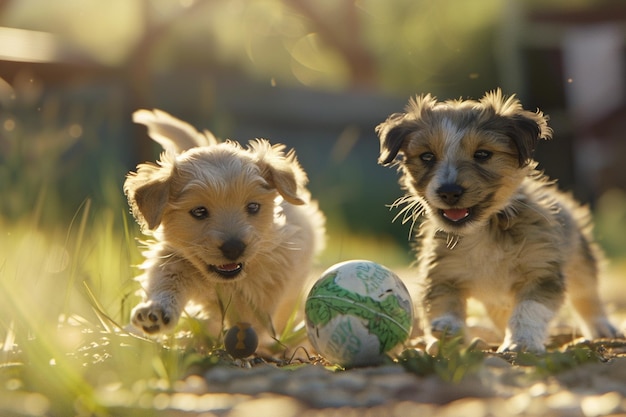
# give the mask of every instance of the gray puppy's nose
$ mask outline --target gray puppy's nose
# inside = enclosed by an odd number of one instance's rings
[[[451,206],[455,205],[457,203],[464,192],[464,188],[459,185],[455,184],[444,184],[437,190],[437,194],[443,202]]]

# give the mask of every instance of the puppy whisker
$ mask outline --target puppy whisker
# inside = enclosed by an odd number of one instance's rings
[[[162,260],[159,264],[160,267],[166,267],[176,265],[183,261],[183,259],[174,252],[171,253],[166,255],[162,255],[154,257],[154,259]]]
[[[458,235],[449,233],[447,235],[446,243],[446,247],[451,250],[454,249],[459,242],[460,238]]]
[[[391,222],[395,222],[398,218],[402,218],[401,222],[403,225],[409,222],[411,222],[409,229],[409,240],[413,235],[415,226],[418,220],[424,213],[425,209],[421,201],[410,195],[406,195],[399,198],[390,205],[388,205],[390,210],[404,205],[394,217]]]
[[[279,248],[291,251],[298,251],[303,250],[301,243],[294,241],[289,241],[281,242],[277,245],[275,244],[277,243],[272,240],[265,240],[260,242],[260,244],[267,247],[271,245],[277,248]]]

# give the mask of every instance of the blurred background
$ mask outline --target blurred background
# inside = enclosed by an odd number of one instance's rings
[[[485,91],[500,87],[508,94],[518,94],[527,109],[540,109],[550,115],[555,139],[540,144],[536,156],[542,169],[594,209],[597,236],[614,265],[612,270],[620,288],[605,291],[616,299],[623,293],[626,252],[626,113],[626,2],[620,0],[99,0],[0,0],[0,363],[0,382],[15,394],[24,387],[46,393],[39,403],[24,400],[23,404],[41,404],[44,412],[54,406],[47,399],[77,394],[92,408],[104,399],[84,391],[90,386],[106,386],[113,378],[136,378],[141,374],[176,377],[171,365],[155,364],[151,355],[132,354],[128,362],[105,362],[125,343],[91,342],[92,349],[85,351],[85,334],[110,331],[127,323],[129,310],[137,302],[135,277],[141,257],[136,240],[141,236],[129,212],[122,190],[125,174],[142,161],[155,161],[160,151],[141,126],[132,125],[131,113],[138,108],[159,108],[221,137],[241,141],[261,137],[296,148],[300,161],[309,174],[311,190],[328,217],[329,243],[319,268],[350,258],[367,258],[392,267],[405,268],[410,264],[409,225],[391,221],[398,212],[387,207],[402,195],[395,170],[376,165],[379,145],[373,128],[393,112],[401,111],[410,96],[429,92],[441,99],[481,97]],[[21,363],[65,370],[48,381],[38,373],[29,374]],[[91,373],[84,363],[120,366],[109,373]],[[64,363],[68,357],[79,358],[77,365]]]
[[[479,98],[487,90],[501,87],[507,94],[516,93],[528,109],[540,108],[550,115],[556,138],[540,145],[537,156],[546,171],[582,199],[595,205],[609,190],[625,188],[626,174],[621,158],[626,154],[625,60],[626,4],[621,0],[388,0],[109,0],[106,4],[93,0],[1,0],[0,7],[0,146],[1,216],[11,219],[33,209],[40,190],[47,189],[43,223],[71,217],[84,199],[92,198],[96,206],[120,204],[123,176],[139,162],[155,159],[160,151],[145,135],[145,128],[131,125],[130,115],[136,108],[160,108],[220,136],[245,142],[259,136],[294,147],[310,177],[312,190],[330,219],[331,229],[374,238],[372,243],[407,246],[407,227],[389,222],[394,215],[386,206],[401,195],[394,170],[376,166],[378,144],[373,128],[393,112],[402,110],[409,96],[429,92],[440,98]],[[612,190],[611,199],[624,197]]]
[[[402,195],[395,170],[376,165],[379,144],[373,128],[392,112],[401,111],[410,96],[430,92],[440,99],[481,97],[485,91],[500,87],[508,94],[518,94],[527,109],[539,108],[550,115],[555,139],[539,145],[536,157],[547,173],[598,211],[598,235],[611,258],[626,255],[626,169],[621,160],[626,154],[626,63],[626,4],[621,0],[225,0],[69,0],[0,0],[0,222],[8,228],[23,221],[39,231],[61,230],[66,239],[81,212],[87,223],[109,218],[113,234],[123,230],[132,238],[140,235],[129,214],[121,188],[126,173],[140,162],[157,159],[160,149],[146,135],[145,128],[131,124],[131,113],[138,108],[159,108],[221,137],[241,141],[262,137],[294,147],[310,177],[310,188],[329,219],[329,246],[324,261],[328,264],[352,257],[369,258],[390,265],[406,265],[411,261],[408,225],[390,222],[397,212],[387,207]],[[124,283],[136,272],[120,266],[117,274]],[[74,257],[67,244],[61,244],[63,257]],[[137,258],[136,249],[127,249],[130,264]]]

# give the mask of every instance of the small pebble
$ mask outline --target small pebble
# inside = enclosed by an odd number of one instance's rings
[[[500,357],[496,356],[489,356],[484,359],[483,364],[484,366],[492,368],[501,369],[506,369],[511,368],[514,366],[513,365],[504,359]]]
[[[604,416],[613,413],[619,409],[622,399],[621,395],[615,392],[611,392],[604,394],[585,397],[581,401],[581,408],[585,417],[591,417]]]

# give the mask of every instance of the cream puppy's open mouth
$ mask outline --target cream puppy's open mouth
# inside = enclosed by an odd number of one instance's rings
[[[230,264],[216,265],[209,265],[209,270],[216,273],[225,278],[233,278],[237,276],[243,269],[243,263],[228,263]]]

